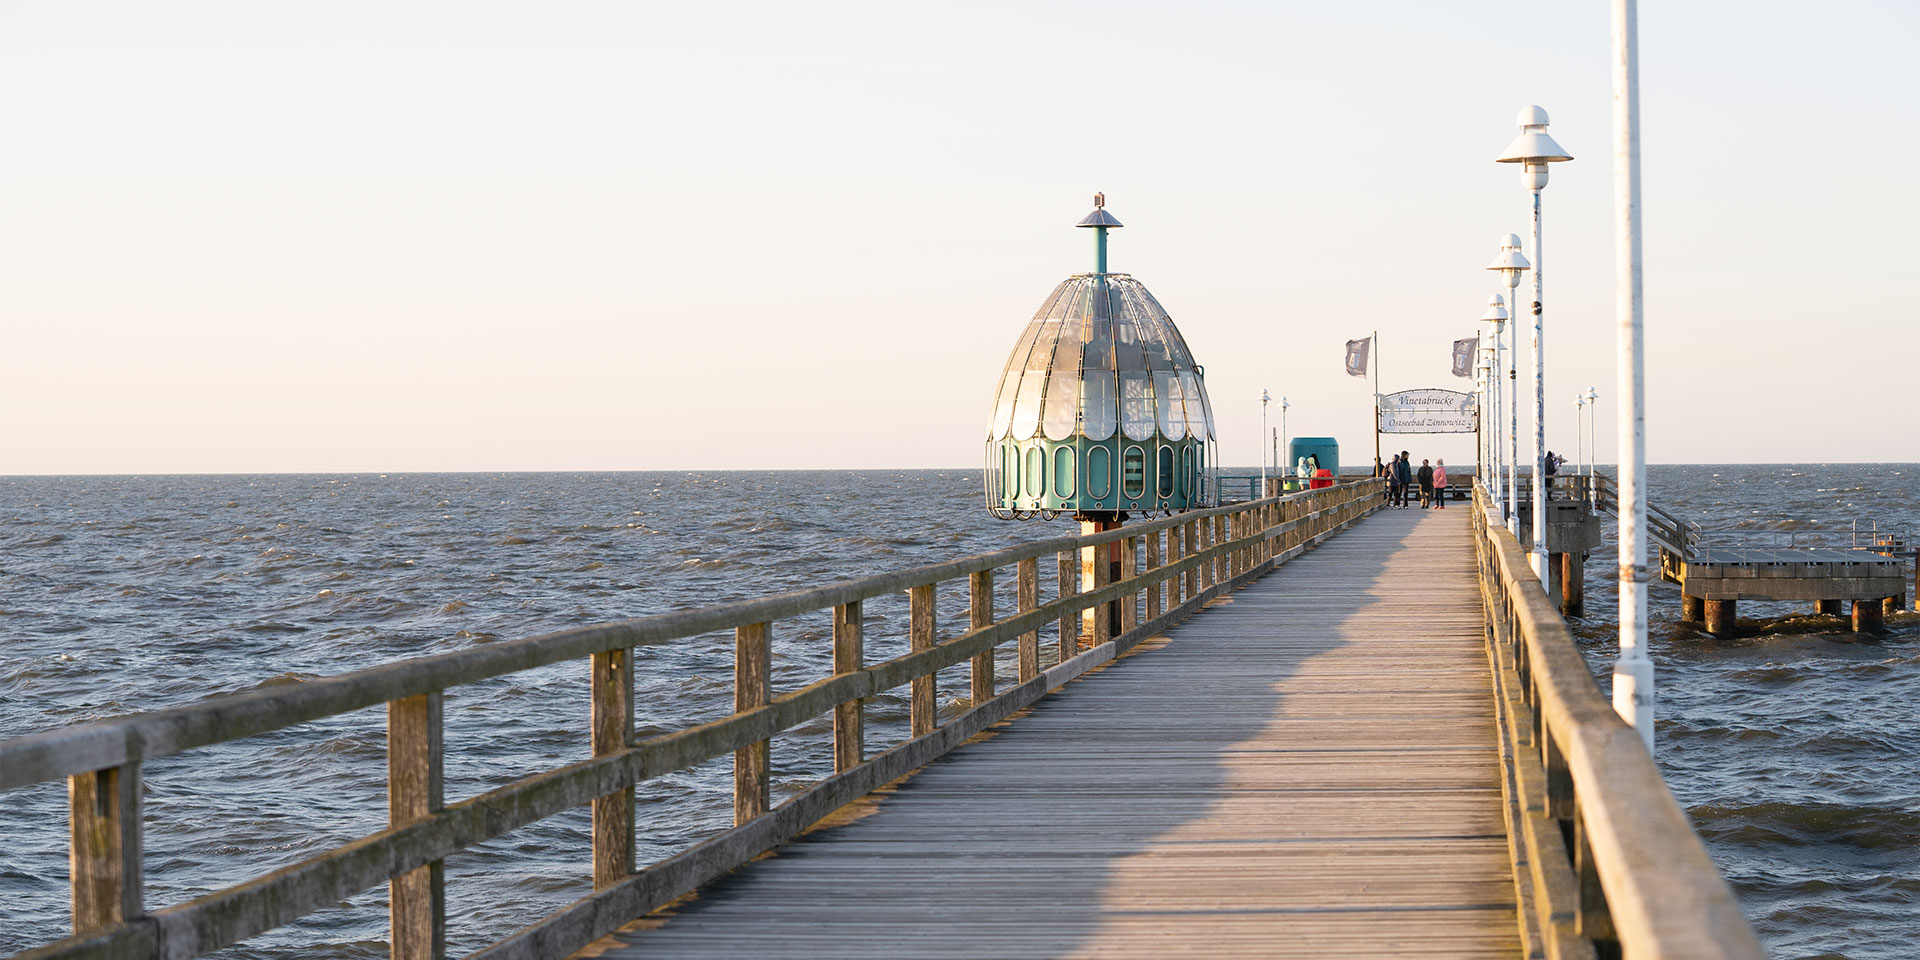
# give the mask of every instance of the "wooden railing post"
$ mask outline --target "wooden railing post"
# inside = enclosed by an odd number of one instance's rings
[[[1575,812],[1573,841],[1573,867],[1579,890],[1579,907],[1577,916],[1576,933],[1583,938],[1601,944],[1614,941],[1617,936],[1592,850],[1583,815]],[[1617,945],[1612,953],[1602,952],[1601,956],[1618,955]]]
[[[1146,536],[1146,568],[1150,579],[1146,595],[1146,616],[1149,621],[1160,617],[1163,608],[1162,604],[1163,582],[1160,578],[1153,576],[1162,565],[1161,545],[1162,539],[1162,531],[1155,531]]]
[[[909,589],[909,630],[910,650],[916,652],[933,649],[936,637],[935,584],[926,584]],[[910,735],[916,737],[931,733],[937,725],[936,698],[937,671],[912,679],[910,687]]]
[[[1017,562],[1017,597],[1018,611],[1025,614],[1038,608],[1038,558],[1027,558]],[[1039,676],[1039,633],[1037,629],[1020,636],[1018,643],[1018,681],[1024,683]]]
[[[70,881],[73,933],[78,934],[94,933],[143,915],[141,783],[140,763],[136,762],[68,777],[70,808]]]
[[[1123,581],[1130,581],[1138,574],[1139,554],[1139,537],[1130,537],[1120,542],[1122,558],[1120,575]],[[1131,631],[1138,622],[1138,589],[1136,588],[1127,593],[1122,600],[1120,632],[1124,634]]]
[[[388,702],[388,776],[390,825],[397,827],[435,815],[443,809],[442,712],[443,694],[435,691]],[[390,880],[390,953],[394,960],[440,960],[445,954],[444,862],[436,861]]]
[[[1200,520],[1190,520],[1181,525],[1181,540],[1188,544],[1181,548],[1181,559],[1186,559],[1196,553],[1200,553]],[[1181,604],[1200,595],[1200,566],[1187,566],[1187,591],[1181,594]]]
[[[979,629],[991,626],[994,621],[993,584],[993,571],[989,569],[969,574],[969,629]],[[990,647],[972,657],[970,672],[971,701],[973,706],[980,706],[995,696],[995,649]]]
[[[763,622],[736,627],[735,713],[765,705],[770,700],[770,648],[771,624]],[[769,809],[770,757],[770,740],[760,740],[734,751],[734,822],[738,826],[764,814]]]
[[[633,650],[624,648],[593,654],[591,662],[591,748],[595,757],[616,753],[631,746],[634,720]],[[592,803],[593,874],[595,890],[607,889],[634,873],[635,809],[633,788],[629,787],[595,798]]]
[[[1214,517],[1214,544],[1217,546],[1229,543],[1232,539],[1231,516],[1222,514]],[[1234,551],[1230,550],[1221,553],[1216,560],[1216,584],[1221,584],[1231,579]]]
[[[1104,543],[1083,548],[1083,591],[1097,591],[1112,583],[1112,559],[1113,544]],[[1094,647],[1111,640],[1112,634],[1114,604],[1110,601],[1099,603],[1083,612],[1083,620],[1090,628],[1087,632]]]
[[[1200,550],[1209,551],[1219,544],[1219,516],[1201,516],[1200,521]],[[1199,564],[1206,569],[1200,578],[1200,589],[1212,588],[1213,584],[1219,584],[1219,557],[1210,557],[1206,563]]]
[[[1057,556],[1057,581],[1060,600],[1078,594],[1078,576],[1079,566],[1075,551],[1060,551]],[[1059,651],[1056,663],[1064,663],[1076,654],[1078,644],[1080,613],[1071,611],[1062,614],[1059,623]]]
[[[1227,581],[1238,575],[1241,567],[1241,549],[1236,546],[1225,553],[1226,567],[1221,579]],[[1225,531],[1221,541],[1231,543],[1238,540],[1243,513],[1235,513],[1225,516]]]
[[[833,615],[833,669],[836,675],[864,670],[862,601],[855,600],[835,607]],[[836,773],[845,773],[864,761],[864,700],[855,699],[836,705],[834,712],[834,760]]]

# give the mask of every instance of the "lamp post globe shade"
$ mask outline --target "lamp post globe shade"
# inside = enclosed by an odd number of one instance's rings
[[[1522,241],[1518,234],[1508,233],[1499,240],[1499,252],[1486,269],[1498,272],[1510,289],[1518,286],[1520,275],[1532,266],[1521,251]]]
[[[1521,110],[1515,121],[1523,130],[1495,161],[1505,163],[1518,163],[1522,165],[1523,181],[1529,190],[1541,190],[1548,181],[1548,164],[1574,159],[1546,131],[1549,121],[1546,111],[1537,105],[1529,105]]]
[[[1143,285],[1128,274],[1106,272],[1106,232],[1122,224],[1105,210],[1102,195],[1094,212],[1076,225],[1096,230],[1096,272],[1070,275],[1042,303],[1008,358],[993,398],[985,445],[985,501],[990,514],[1006,520],[1070,512],[1083,519],[1121,520],[1127,511],[1173,511],[1215,505],[1216,431],[1202,372],[1169,314]]]
[[[1598,395],[1594,387],[1590,386],[1585,395],[1586,400],[1590,403],[1597,402]]]
[[[1489,298],[1488,305],[1480,320],[1490,322],[1505,322],[1509,317],[1506,307],[1505,298],[1500,294],[1496,293]]]

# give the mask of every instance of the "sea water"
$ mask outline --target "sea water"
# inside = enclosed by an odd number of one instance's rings
[[[982,509],[979,471],[895,471],[69,477],[0,477],[0,738],[581,625],[724,602],[926,564],[1074,531],[1067,521],[996,522]],[[1861,638],[1806,605],[1741,603],[1745,638],[1718,641],[1679,623],[1676,588],[1660,584],[1652,595],[1660,765],[1773,953],[1780,956],[1907,957],[1920,924],[1920,625],[1910,613],[1892,619],[1884,636]],[[144,771],[148,910],[181,903],[385,827],[385,710],[376,707],[148,763]],[[1860,517],[1917,528],[1915,465],[1653,467],[1654,501],[1710,529],[1841,528]],[[448,803],[588,755],[586,664],[566,663],[447,691],[445,729]],[[448,858],[449,950],[461,954],[494,941],[590,891],[588,816],[583,809],[542,821]],[[65,785],[54,783],[0,794],[0,953],[54,940],[67,933]],[[637,727],[642,736],[725,715],[732,707],[732,636],[711,634],[637,652]],[[639,858],[650,863],[730,823],[730,762],[724,757],[641,785]],[[386,956],[384,887],[222,952],[224,956]],[[775,624],[775,689],[793,689],[829,672],[830,627],[825,614]],[[1603,683],[1613,654],[1612,530],[1589,564],[1587,613],[1573,629]],[[829,723],[822,717],[774,743],[775,802],[831,772]],[[869,659],[904,653],[905,598],[869,601]],[[903,689],[869,705],[870,750],[906,736]],[[967,708],[965,670],[944,671],[939,701],[947,715]],[[953,589],[938,598],[943,634],[964,630],[967,600]]]

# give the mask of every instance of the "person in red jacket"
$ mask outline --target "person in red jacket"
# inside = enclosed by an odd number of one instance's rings
[[[1334,486],[1333,474],[1330,469],[1319,465],[1317,457],[1312,457],[1309,464],[1312,469],[1312,474],[1309,484],[1309,489],[1323,489]]]

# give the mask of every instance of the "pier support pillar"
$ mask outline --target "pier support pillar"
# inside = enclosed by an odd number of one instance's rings
[[[1906,598],[1903,594],[1886,598],[1883,602],[1883,616],[1891,616],[1904,610],[1906,605]]]
[[[1682,622],[1697,623],[1705,619],[1704,606],[1705,601],[1701,598],[1683,594],[1681,608],[1681,618]]]
[[[1714,636],[1729,636],[1736,630],[1736,600],[1704,600],[1706,631]]]
[[[1882,628],[1883,623],[1882,612],[1885,600],[1854,600],[1852,606],[1852,615],[1851,628],[1854,633],[1876,632]]]
[[[1816,602],[1817,612],[1821,614],[1845,615],[1845,599],[1821,599]]]
[[[1556,563],[1559,575],[1562,613],[1570,615],[1580,615],[1584,608],[1584,557],[1573,553],[1557,554],[1558,559]]]

